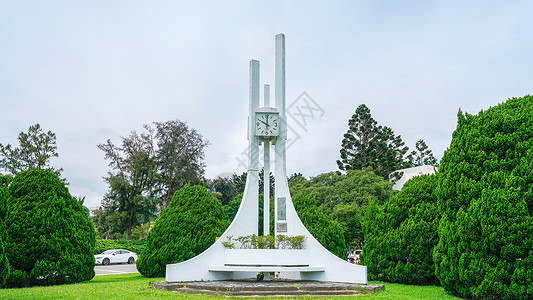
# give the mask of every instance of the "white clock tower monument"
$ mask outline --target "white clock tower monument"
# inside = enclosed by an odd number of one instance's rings
[[[248,139],[249,146],[247,179],[245,189],[240,207],[233,221],[221,237],[204,252],[193,258],[180,263],[167,265],[166,278],[167,282],[210,280],[221,280],[255,278],[258,272],[269,273],[274,277],[279,278],[357,283],[367,284],[367,266],[355,265],[337,257],[324,248],[308,231],[299,218],[293,205],[287,181],[286,163],[287,118],[285,108],[285,36],[279,33],[276,37],[275,68],[275,107],[270,107],[270,85],[264,85],[263,106],[259,108],[260,92],[260,61],[250,60],[250,67]],[[275,165],[274,173],[275,183],[274,235],[305,236],[303,249],[228,249],[222,243],[226,238],[261,234],[258,230],[259,164],[260,144],[264,147],[263,155],[264,163],[264,235],[270,235],[270,164],[271,148],[274,147]]]

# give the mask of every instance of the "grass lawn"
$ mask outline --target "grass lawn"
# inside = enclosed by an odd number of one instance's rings
[[[164,280],[164,278],[146,278],[137,273],[133,274],[109,275],[97,276],[91,281],[76,284],[45,287],[36,287],[17,289],[0,289],[0,299],[115,299],[204,299],[213,297],[186,295],[180,295],[169,292],[152,289],[149,283]],[[458,299],[445,293],[442,287],[428,286],[413,286],[385,283],[386,291],[375,294],[353,297],[337,297],[340,299],[347,299],[351,298],[362,299]],[[325,298],[315,298],[318,299],[327,299]],[[380,282],[371,282],[373,284]]]

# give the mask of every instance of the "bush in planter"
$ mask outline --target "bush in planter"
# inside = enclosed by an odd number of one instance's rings
[[[148,236],[147,243],[138,260],[137,267],[140,273],[148,277],[165,276],[166,266],[168,264],[181,262],[191,258],[201,253],[214,243],[217,237],[220,237],[228,225],[220,203],[205,187],[187,185],[175,193],[171,202],[162,212]]]
[[[436,268],[436,275],[445,289],[455,295],[467,298],[498,299],[531,299],[533,280],[533,96],[526,96],[522,98],[514,98],[474,115],[464,114],[459,110],[457,127],[453,134],[449,149],[444,153],[439,170],[439,180],[436,192],[439,209],[442,213],[439,229],[440,238],[433,255]]]
[[[27,284],[27,277],[30,285],[52,285],[78,282],[92,279],[94,275],[94,260],[95,230],[91,221],[87,218],[79,201],[70,195],[69,191],[57,175],[48,170],[33,169],[16,174],[8,189],[9,197],[7,203],[8,212],[6,219],[7,240],[5,249],[11,268],[12,278],[8,280],[8,284]]]

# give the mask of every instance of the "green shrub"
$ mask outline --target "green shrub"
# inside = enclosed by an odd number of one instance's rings
[[[140,254],[144,248],[147,242],[146,240],[111,240],[97,239],[96,241],[94,254],[99,254],[107,250],[114,249],[124,249]]]
[[[11,268],[13,279],[8,282],[25,282],[25,277],[15,270],[23,271],[28,276],[30,285],[51,285],[78,282],[88,280],[94,277],[94,257],[95,231],[93,225],[85,215],[81,203],[70,195],[69,191],[56,175],[52,171],[32,169],[17,174],[9,186],[8,191],[10,195],[7,202],[8,212],[6,218],[7,240],[5,249]]]
[[[334,254],[343,259],[346,259],[346,251],[345,241],[342,228],[337,222],[333,221],[324,213],[318,208],[314,199],[302,193],[298,193],[292,200],[299,217],[306,228],[324,247]]]
[[[140,273],[148,277],[165,276],[166,265],[184,261],[198,255],[215,242],[216,238],[221,236],[228,224],[219,201],[204,187],[187,185],[175,193],[171,203],[162,212],[148,236],[147,243],[138,260],[137,267]]]
[[[8,260],[5,251],[5,243],[7,236],[5,228],[5,223],[4,223],[6,212],[6,203],[8,194],[6,188],[0,187],[0,288],[4,286],[6,280],[9,276],[10,270]]]
[[[10,275],[7,279],[5,285],[6,287],[15,288],[21,288],[30,286],[30,279],[29,275],[25,272],[20,270],[15,269],[11,269]]]
[[[434,260],[436,267],[436,275],[446,290],[461,297],[490,299],[529,299],[533,297],[533,113],[533,96],[528,96],[521,98],[514,98],[475,115],[463,114],[459,111],[457,128],[453,134],[450,147],[445,153],[441,162],[438,187],[436,192],[442,216],[439,226],[440,240],[434,251]]]
[[[399,193],[395,195],[382,206],[371,205],[367,210],[364,222],[364,229],[365,243],[361,257],[361,263],[367,266],[369,279],[400,283],[421,285],[438,283],[436,278],[432,254],[434,248],[438,241],[438,225],[440,217],[436,205],[436,197],[434,192],[437,182],[437,175],[421,175],[413,178],[407,182]]]

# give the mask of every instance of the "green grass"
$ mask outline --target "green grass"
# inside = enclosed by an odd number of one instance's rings
[[[4,289],[0,290],[0,299],[115,299],[202,299],[215,298],[211,297],[188,295],[181,295],[165,291],[152,289],[149,282],[161,281],[165,278],[146,278],[138,274],[128,274],[97,276],[91,281],[76,284],[45,287],[36,287],[17,289]],[[338,297],[338,299],[451,299],[458,299],[445,293],[442,287],[428,286],[413,286],[397,284],[384,283],[386,290],[380,293],[354,297]],[[377,284],[381,282],[369,282],[372,284]],[[279,298],[282,299],[291,299],[289,298]],[[318,299],[327,299],[325,298],[315,298]]]
[[[368,284],[385,284],[385,291],[374,294],[365,295],[364,297],[357,297],[357,299],[420,299],[424,300],[439,299],[461,299],[446,293],[442,287],[432,286],[418,286],[406,285],[382,282],[377,282],[373,281]]]

